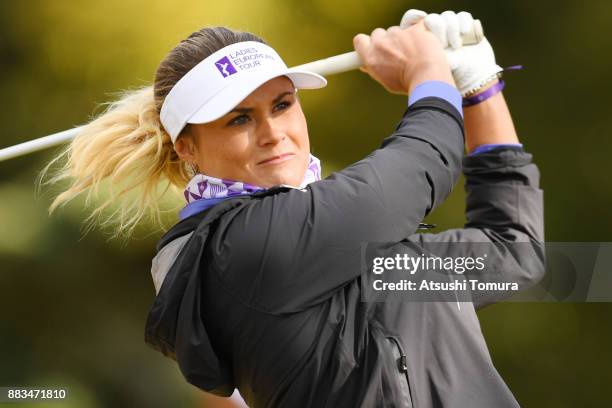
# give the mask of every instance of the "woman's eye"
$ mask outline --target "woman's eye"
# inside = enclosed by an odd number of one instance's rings
[[[274,107],[274,111],[287,109],[291,104],[290,102],[284,101],[279,103]]]
[[[249,118],[248,116],[243,114],[235,118],[228,123],[229,126],[240,125],[244,124],[248,122]]]
[[[233,126],[242,125],[248,123],[251,119],[247,114],[243,114],[243,115],[238,116],[230,121],[228,122],[227,126]],[[290,107],[292,103],[288,101],[282,101],[275,105],[273,109],[274,112],[282,110],[285,110]]]

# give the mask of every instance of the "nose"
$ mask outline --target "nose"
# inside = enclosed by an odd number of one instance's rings
[[[284,140],[287,136],[283,128],[276,122],[274,118],[267,117],[261,120],[258,125],[257,130],[257,141],[260,146],[274,145]]]

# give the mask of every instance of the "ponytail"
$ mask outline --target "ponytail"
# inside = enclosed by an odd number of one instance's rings
[[[101,186],[109,192],[86,220],[92,228],[96,224],[103,226],[113,225],[115,229],[114,237],[129,237],[139,222],[146,216],[155,227],[164,228],[160,203],[168,191],[181,192],[193,174],[187,163],[183,162],[175,152],[172,141],[160,122],[159,113],[166,96],[177,82],[198,63],[216,51],[230,44],[245,41],[264,41],[252,33],[236,31],[225,27],[205,27],[191,34],[168,53],[157,68],[153,87],[147,87],[122,93],[116,102],[109,103],[106,111],[83,127],[69,146],[43,169],[39,177],[39,185],[56,183],[68,179],[70,183],[67,189],[59,194],[50,205],[49,213],[86,191],[86,206],[94,200],[98,204]],[[66,162],[51,179],[43,183],[43,179],[53,164],[65,158]],[[115,209],[103,218],[109,207]],[[179,137],[189,136],[187,129]]]
[[[55,198],[49,209],[50,213],[86,191],[86,205],[93,201],[99,202],[100,190],[105,182],[111,184],[103,189],[109,192],[86,220],[91,227],[97,224],[102,226],[113,225],[115,232],[113,237],[129,237],[138,223],[145,217],[156,227],[164,229],[160,202],[168,190],[180,191],[190,179],[186,164],[179,159],[169,136],[162,127],[152,87],[148,86],[134,91],[123,92],[117,101],[109,103],[106,111],[83,127],[66,149],[43,169],[39,178],[40,186],[51,165],[65,157],[67,162],[45,184],[53,184],[66,179],[71,180],[69,187]],[[108,207],[115,208],[110,215],[102,216]]]

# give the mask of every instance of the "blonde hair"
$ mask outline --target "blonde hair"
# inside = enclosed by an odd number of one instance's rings
[[[87,219],[90,226],[114,226],[114,237],[129,237],[137,225],[146,217],[156,227],[164,229],[160,202],[169,190],[176,192],[182,190],[193,175],[189,164],[182,161],[178,156],[169,135],[160,122],[159,113],[165,97],[180,78],[201,61],[214,52],[233,43],[245,41],[265,41],[250,33],[235,31],[225,27],[210,27],[194,32],[170,51],[157,68],[154,85],[120,93],[118,100],[107,104],[107,109],[83,127],[69,145],[40,172],[39,186],[70,180],[69,186],[55,197],[49,208],[50,213],[85,192],[86,207],[98,197],[102,186],[109,193],[105,199],[95,207]],[[48,181],[43,181],[51,166],[65,158],[65,162]],[[189,136],[187,127],[178,137]],[[114,207],[114,211],[104,216],[106,209]]]

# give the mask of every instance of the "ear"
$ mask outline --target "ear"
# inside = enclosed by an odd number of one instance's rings
[[[189,163],[193,163],[197,161],[195,154],[195,145],[192,138],[188,136],[180,136],[176,141],[174,145],[174,149],[181,160],[185,161]]]

